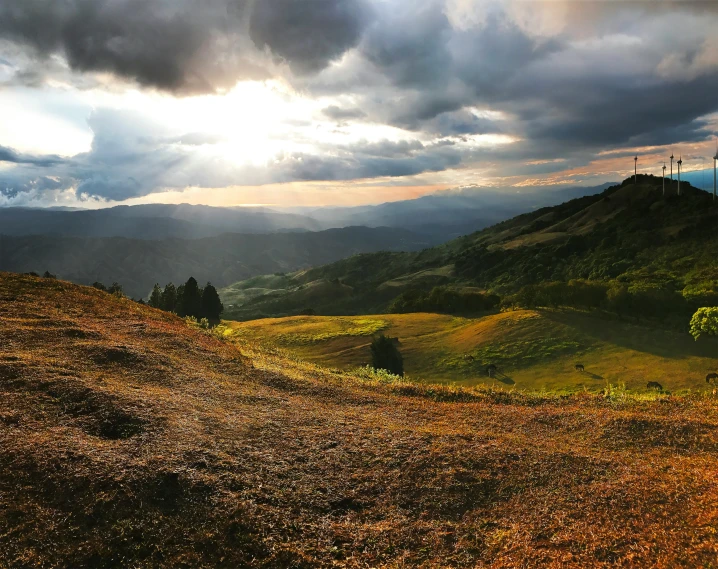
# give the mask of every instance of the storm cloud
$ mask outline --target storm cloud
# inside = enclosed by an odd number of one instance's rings
[[[265,48],[297,72],[308,73],[318,71],[357,42],[369,17],[369,6],[362,0],[278,0],[269,2],[248,0],[64,0],[4,0],[0,4],[0,38],[28,47],[35,61],[24,73],[28,79],[40,73],[49,57],[58,54],[65,58],[71,69],[81,72],[108,72],[143,85],[181,94],[208,93],[232,87],[238,80],[269,78],[274,70],[265,55]]]
[[[224,93],[243,81],[278,80],[289,86],[286,91],[317,101],[317,108],[283,122],[287,130],[271,136],[288,144],[265,161],[237,164],[223,156],[208,158],[209,149],[224,142],[222,136],[198,130],[178,132],[106,109],[97,109],[88,120],[94,136],[90,151],[69,158],[19,151],[0,139],[0,191],[6,194],[62,188],[115,201],[190,186],[217,187],[299,181],[342,180],[409,176],[469,168],[480,162],[497,177],[547,174],[585,165],[601,153],[706,141],[713,136],[718,108],[718,2],[660,0],[654,2],[446,0],[35,0],[1,0],[0,5],[0,84],[46,88],[61,74],[63,82],[81,90],[94,86],[93,79],[103,74],[153,92],[158,90],[176,97]],[[330,141],[313,139],[317,132],[331,132]]]

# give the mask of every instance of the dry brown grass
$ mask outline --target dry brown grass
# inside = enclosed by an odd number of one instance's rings
[[[607,400],[594,394],[557,397],[362,381],[244,346],[244,351],[191,328],[178,318],[90,289],[56,281],[3,274],[0,285],[0,567],[620,567],[718,567],[718,403],[712,397]]]

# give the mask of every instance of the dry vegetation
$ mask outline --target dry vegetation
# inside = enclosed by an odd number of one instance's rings
[[[3,274],[0,283],[0,567],[547,567],[718,567],[718,401],[712,396],[636,398],[617,391],[605,396],[582,394],[561,397],[406,384],[386,378],[354,377],[305,364],[246,344],[242,349],[188,326],[178,318],[100,292],[57,281]]]

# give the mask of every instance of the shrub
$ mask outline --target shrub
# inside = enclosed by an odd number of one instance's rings
[[[434,287],[429,293],[418,290],[408,290],[397,297],[389,307],[389,312],[394,313],[425,312],[453,313],[486,311],[497,307],[501,299],[495,295],[489,295],[473,291],[456,290],[445,286]]]
[[[697,309],[690,322],[690,334],[697,340],[701,335],[718,336],[718,307],[706,307]]]
[[[376,370],[382,369],[394,375],[403,377],[404,373],[403,362],[403,358],[400,353],[393,340],[382,334],[373,340],[370,348],[372,357],[372,367]]]

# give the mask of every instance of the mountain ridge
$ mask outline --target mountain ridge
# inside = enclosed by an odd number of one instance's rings
[[[718,221],[718,210],[709,194],[686,183],[681,184],[682,196],[677,196],[677,184],[666,182],[667,196],[663,198],[661,178],[641,175],[636,186],[631,178],[602,192],[523,214],[433,248],[413,253],[377,253],[357,256],[287,276],[275,289],[260,286],[260,278],[247,283],[235,283],[220,293],[229,301],[239,299],[243,306],[233,306],[232,314],[239,319],[266,316],[287,316],[312,308],[317,314],[332,315],[383,312],[400,293],[409,289],[428,290],[437,285],[480,288],[505,296],[518,292],[521,287],[544,282],[580,279],[602,282],[621,280],[629,286],[662,285],[694,296],[702,290],[710,298],[718,292],[718,271],[713,260],[718,253],[718,239],[709,231]],[[328,296],[307,307],[301,289],[320,282],[339,283],[353,291],[339,300]],[[251,289],[262,294],[238,294]]]

